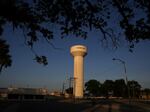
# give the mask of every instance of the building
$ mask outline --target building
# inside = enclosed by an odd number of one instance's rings
[[[42,101],[40,100],[45,100],[48,93],[48,90],[44,88],[0,88],[0,96],[2,99],[15,100],[20,100],[18,101],[22,100],[27,101],[33,100],[31,101],[35,100],[38,101],[36,100]]]

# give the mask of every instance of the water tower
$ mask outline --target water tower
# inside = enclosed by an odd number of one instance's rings
[[[84,55],[85,57],[87,53],[87,49],[86,46],[80,45],[75,45],[71,47],[70,51],[72,55],[74,58],[74,90],[73,88],[75,98],[83,98],[84,82]]]

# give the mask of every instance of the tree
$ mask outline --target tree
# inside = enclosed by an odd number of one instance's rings
[[[93,79],[89,80],[89,81],[85,83],[85,90],[89,93],[87,94],[91,94],[93,96],[98,96],[100,93],[100,89],[101,85],[100,82],[94,79]]]
[[[54,37],[53,32],[50,27],[45,27],[49,24],[49,25],[53,24],[60,29],[61,37],[62,38],[67,35],[72,34],[78,37],[87,38],[87,29],[93,30],[94,28],[104,35],[101,38],[102,42],[111,40],[113,45],[118,48],[118,39],[125,37],[126,41],[130,43],[130,52],[134,48],[134,44],[141,40],[150,39],[150,1],[148,0],[98,0],[94,1],[86,0],[35,0],[31,1],[21,0],[0,0],[0,36],[2,34],[6,24],[11,24],[13,29],[15,30],[19,29],[22,30],[27,45],[33,50],[33,45],[41,38],[40,34],[44,40],[49,43],[52,47],[57,48],[50,42]],[[42,64],[47,65],[47,61],[45,56],[40,56],[35,53],[35,59]],[[114,17],[114,13],[118,18],[118,22],[115,24],[116,28],[111,28],[112,22],[112,18]],[[121,32],[124,36],[118,36]],[[114,30],[117,29],[117,31]],[[119,33],[118,31],[119,28]]]
[[[74,95],[73,94],[73,88],[71,87],[69,88],[68,88],[64,91],[66,91],[66,93]]]
[[[5,40],[0,39],[0,74],[2,69],[2,68],[6,68],[12,65],[10,64],[12,63],[11,60],[11,56],[9,54],[9,45],[7,45]]]
[[[103,84],[102,85],[103,95],[107,97],[108,97],[111,92],[111,95],[114,91],[114,81],[112,80],[105,80]]]
[[[139,98],[140,96],[141,85],[136,81],[132,80],[133,81],[128,81],[128,85],[130,93],[130,96],[134,98]]]
[[[121,97],[127,97],[127,93],[128,95],[127,90],[127,85],[125,83],[124,79],[117,79],[119,80],[115,80],[114,83],[114,96]]]

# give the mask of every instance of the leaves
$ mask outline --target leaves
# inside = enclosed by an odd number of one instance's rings
[[[85,83],[86,91],[88,91],[90,95],[91,93],[94,97],[95,96],[99,95],[100,89],[101,84],[100,83],[99,81],[92,79],[90,80],[89,81]]]
[[[139,98],[140,94],[140,90],[141,86],[137,81],[134,80],[130,81],[128,81],[127,85],[124,80],[125,79],[118,79],[114,81],[112,80],[105,80],[104,83],[101,84],[100,82],[94,79],[93,79],[89,80],[89,81],[85,83],[85,88],[88,93],[93,95],[94,96],[100,96],[100,95],[108,97],[111,95],[119,97],[127,98],[128,96],[128,99],[130,95],[130,97],[134,97]]]
[[[1,39],[0,40],[0,73],[2,70],[2,68],[6,68],[10,66],[11,66],[12,60],[11,61],[11,56],[9,54],[9,46],[10,45],[6,44],[6,41]]]
[[[86,38],[87,34],[84,28],[89,28],[90,30],[95,29],[99,29],[104,36],[107,36],[103,38],[110,38],[108,37],[112,35],[105,35],[104,32],[110,33],[109,32],[105,30],[108,25],[109,20],[111,20],[111,16],[113,16],[111,11],[115,9],[117,9],[116,15],[121,15],[123,19],[117,22],[120,22],[120,26],[123,30],[124,28],[124,33],[126,37],[126,40],[130,42],[134,42],[134,40],[146,39],[150,39],[149,35],[148,37],[150,30],[148,22],[149,18],[149,13],[147,10],[149,10],[148,6],[149,2],[147,1],[143,2],[138,0],[134,0],[134,2],[128,1],[129,0],[124,0],[118,1],[120,0],[100,1],[94,1],[92,2],[88,0],[82,1],[83,0],[76,1],[78,0],[65,0],[61,1],[57,0],[56,1],[42,0],[37,0],[33,2],[29,3],[24,1],[6,0],[2,0],[0,3],[1,9],[1,13],[2,15],[0,17],[11,23],[15,29],[19,27],[22,29],[22,28],[26,28],[28,29],[27,36],[31,37],[31,40],[29,46],[38,40],[37,37],[37,32],[42,34],[44,38],[53,39],[53,33],[50,29],[46,28],[44,28],[42,24],[45,23],[53,23],[57,25],[60,25],[60,29],[62,37],[66,35],[73,34],[77,36],[77,37],[81,37]],[[139,18],[139,20],[134,20],[136,24],[132,24],[130,20],[136,18],[137,16],[134,11],[137,11],[134,9],[138,8],[138,10],[143,8],[148,9],[143,13],[147,14],[147,16],[145,15],[146,20],[143,21],[143,17]],[[2,27],[0,27],[0,31],[2,32]],[[132,6],[139,6],[137,7],[130,7]],[[0,24],[0,26],[4,25]],[[100,30],[103,29],[104,31]],[[135,33],[140,32],[137,34]],[[5,13],[3,12],[6,11]]]
[[[141,85],[136,81],[132,80],[133,81],[128,81],[128,85],[130,93],[130,96],[134,98],[137,97],[135,98],[139,98],[140,94]]]
[[[51,25],[55,26],[60,29],[61,38],[63,38],[67,35],[75,35],[76,37],[80,37],[84,39],[88,38],[88,30],[95,30],[100,32],[104,36],[100,36],[101,40],[111,40],[114,46],[116,46],[119,44],[114,45],[114,40],[116,40],[116,33],[111,33],[116,31],[118,34],[118,30],[125,35],[124,36],[120,36],[118,40],[124,37],[129,45],[129,49],[131,52],[134,48],[133,46],[141,40],[150,39],[150,1],[142,0],[100,0],[96,1],[86,0],[34,0],[31,2],[23,0],[0,0],[0,36],[3,33],[5,24],[11,24],[13,29],[18,29],[23,31],[25,36],[27,45],[31,48],[33,48],[35,42],[39,41],[41,36],[49,42],[56,37],[53,33],[53,28],[49,27]],[[114,24],[115,28],[111,28],[113,23],[112,22],[112,18],[117,17],[117,24]],[[44,58],[40,56],[36,58],[39,63],[44,62]],[[112,29],[114,31],[106,30],[108,29]]]
[[[47,59],[45,56],[36,56],[34,60],[36,60],[39,64],[43,64],[44,66],[48,64]]]

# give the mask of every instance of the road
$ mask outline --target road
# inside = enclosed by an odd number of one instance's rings
[[[145,102],[135,101],[130,101],[130,102],[127,100],[98,100],[100,101],[96,101],[95,105],[92,106],[94,107],[88,108],[84,111],[82,112],[150,112],[150,104],[146,103],[145,105]]]
[[[62,99],[58,100],[57,98],[57,100],[39,101],[29,101],[9,102],[0,102],[0,112],[150,112],[150,104],[145,104],[141,102],[133,102],[129,105],[127,101],[123,100],[86,100],[70,100]]]

